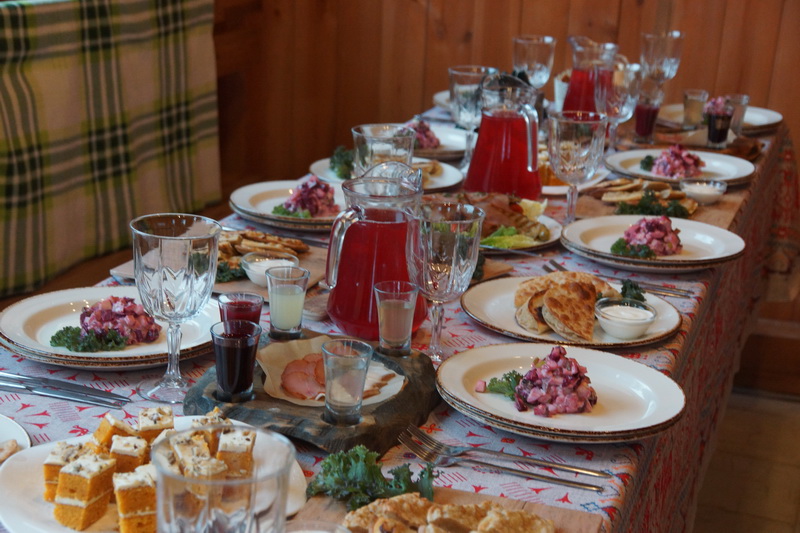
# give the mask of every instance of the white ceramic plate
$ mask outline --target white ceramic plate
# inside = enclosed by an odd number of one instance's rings
[[[14,490],[6,490],[4,497],[0,502],[0,518],[10,533],[71,533],[75,531],[59,524],[53,517],[54,504],[43,500],[44,482],[42,464],[56,443],[52,442],[30,448],[13,456],[0,467],[0,485],[7,487],[14,487]],[[290,484],[287,502],[287,516],[296,513],[305,503],[306,480],[299,464],[295,462],[290,472]],[[119,531],[116,504],[110,504],[105,516],[87,530],[93,532],[113,533]],[[175,418],[175,426],[177,430],[190,429],[192,420],[200,417],[187,416]],[[91,435],[64,440],[69,443],[81,443],[90,439]],[[259,443],[257,439],[254,451],[256,455],[259,450]],[[233,420],[235,425],[250,426],[247,424]]]
[[[12,343],[35,355],[55,357],[59,359],[69,359],[80,362],[103,363],[134,363],[167,358],[166,325],[163,321],[157,321],[163,328],[156,342],[129,346],[120,351],[87,353],[72,352],[62,347],[52,347],[49,343],[53,334],[65,326],[80,326],[79,318],[83,308],[110,296],[130,297],[141,303],[137,288],[133,286],[117,286],[113,287],[90,287],[51,292],[27,298],[8,307],[0,316],[0,332]],[[199,315],[181,324],[182,337],[181,350],[197,351],[211,346],[210,327],[219,320],[219,309],[215,300],[210,300]]]
[[[705,162],[700,179],[710,179],[724,181],[731,185],[745,183],[751,179],[755,170],[755,166],[747,160],[728,155],[704,151],[693,152]],[[633,150],[614,153],[606,158],[605,163],[610,170],[620,174],[644,178],[653,181],[658,181],[677,184],[681,179],[666,178],[640,168],[640,163],[646,156],[659,157],[663,150],[655,149],[646,149],[644,150]]]
[[[629,435],[639,437],[649,432],[661,431],[676,421],[682,413],[685,405],[685,396],[680,386],[667,376],[647,366],[613,354],[577,347],[567,347],[567,356],[574,358],[587,369],[587,375],[597,393],[598,400],[591,413],[572,414],[541,418],[530,411],[518,412],[512,401],[498,394],[474,392],[478,380],[488,380],[515,369],[524,375],[530,368],[534,357],[545,358],[554,347],[549,344],[532,344],[524,343],[487,346],[458,353],[441,364],[437,372],[437,387],[446,393],[445,399],[471,407],[470,413],[479,413],[484,420],[548,435],[563,435],[572,439],[581,437],[615,440]]]
[[[752,129],[757,130],[764,129],[775,126],[783,120],[783,116],[778,112],[763,108],[748,106],[745,112],[744,121],[744,130]],[[662,106],[659,112],[658,119],[661,122],[665,122],[681,124],[683,120],[683,103],[677,103],[664,106]]]
[[[578,190],[581,191],[597,184],[604,180],[611,172],[605,168],[599,168],[596,172],[592,179],[582,184],[578,185]],[[569,186],[563,185],[565,186],[542,186],[542,194],[548,196],[566,196]]]
[[[430,128],[440,141],[440,147],[424,149],[418,148],[414,148],[414,154],[420,157],[441,160],[448,160],[459,159],[463,157],[466,145],[466,131],[452,126],[437,124],[430,124]]]
[[[438,92],[434,94],[433,99],[433,104],[446,110],[450,110],[450,94],[449,90],[444,90]]]
[[[655,265],[678,266],[706,266],[733,259],[743,253],[745,246],[743,239],[734,233],[706,223],[685,219],[671,218],[673,228],[679,230],[679,235],[683,248],[679,254],[667,256],[659,256],[654,259],[639,259],[624,257],[612,254],[610,250],[613,243],[623,236],[626,229],[643,218],[639,215],[618,215],[589,218],[576,221],[563,229],[561,239],[563,244],[568,245],[570,249],[581,255],[585,252],[593,257],[607,257],[624,264],[655,266]]]
[[[435,192],[453,187],[461,182],[464,177],[461,171],[457,168],[446,163],[439,163],[442,167],[442,173],[438,176],[432,177],[424,182],[423,186],[424,192]],[[313,163],[310,167],[310,172],[320,177],[323,181],[334,184],[340,184],[345,181],[339,177],[330,170],[329,159],[323,159]],[[413,157],[413,163],[424,163],[430,161],[430,159],[418,157]]]
[[[4,415],[0,415],[0,443],[13,439],[17,441],[18,446],[20,450],[26,449],[30,447],[31,443],[29,435],[27,433],[18,423]]]
[[[681,317],[677,310],[667,301],[649,294],[645,294],[646,300],[656,310],[657,318],[643,337],[631,340],[622,340],[607,334],[596,321],[593,341],[569,341],[552,331],[541,334],[521,327],[515,319],[514,294],[519,284],[530,278],[510,277],[491,280],[474,285],[463,294],[461,300],[462,307],[469,316],[485,327],[509,337],[517,339],[589,347],[616,348],[638,346],[660,341],[669,336],[679,329],[681,322]],[[611,284],[615,289],[620,290],[621,285]]]
[[[550,238],[546,241],[544,241],[531,247],[514,250],[529,251],[533,251],[551,246],[557,242],[560,238],[563,226],[555,220],[545,215],[541,215],[537,219],[547,227],[550,232]],[[502,255],[508,253],[513,253],[513,251],[506,252],[500,249],[486,248],[481,248],[486,255]]]
[[[603,256],[591,253],[585,250],[577,248],[562,240],[562,245],[570,252],[591,260],[599,264],[609,266],[614,268],[633,272],[667,274],[668,275],[695,272],[716,266],[721,262],[701,262],[685,264],[662,264],[661,262],[645,263],[634,263],[628,262],[625,258],[614,256]]]
[[[300,180],[282,180],[278,181],[261,182],[245,186],[236,190],[231,194],[230,203],[240,211],[257,216],[267,221],[283,222],[299,226],[313,225],[320,226],[331,226],[335,216],[306,219],[271,214],[274,208],[284,203],[292,194],[294,189],[300,184]],[[334,187],[334,201],[342,210],[345,205],[345,197],[340,187]]]

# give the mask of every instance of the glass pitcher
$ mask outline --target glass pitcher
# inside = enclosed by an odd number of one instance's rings
[[[391,178],[363,177],[342,183],[348,208],[338,215],[333,224],[327,262],[326,281],[331,290],[326,308],[332,321],[345,333],[362,339],[375,340],[379,339],[378,322],[378,307],[373,294],[374,283],[388,280],[409,281],[406,253],[406,240],[409,223],[420,201],[422,190],[406,181]],[[416,331],[427,316],[427,306],[421,294],[417,299],[413,322],[412,331]]]
[[[494,192],[510,194],[523,198],[535,200],[542,193],[538,170],[538,121],[535,109],[536,91],[529,85],[513,76],[495,75],[484,79],[481,87],[482,109],[481,128],[463,188],[468,191]]]
[[[579,111],[596,112],[594,93],[595,89],[594,70],[596,65],[611,66],[618,49],[618,45],[614,43],[598,43],[584,36],[569,36],[567,40],[572,47],[573,57],[573,64],[568,87],[562,108],[563,111]]]

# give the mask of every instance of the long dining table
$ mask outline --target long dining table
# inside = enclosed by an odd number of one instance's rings
[[[753,178],[747,185],[732,187],[720,205],[700,208],[694,218],[729,229],[746,240],[743,256],[715,267],[686,274],[637,273],[606,267],[574,254],[557,244],[545,249],[537,256],[509,255],[495,256],[514,268],[508,275],[522,277],[544,274],[544,266],[552,260],[570,270],[621,276],[690,290],[691,298],[663,297],[679,311],[681,322],[676,334],[652,345],[607,351],[662,372],[680,385],[685,395],[685,411],[675,424],[655,436],[629,442],[594,444],[545,441],[508,432],[468,417],[443,402],[430,413],[421,429],[446,443],[493,449],[606,471],[611,478],[590,480],[604,488],[600,493],[503,474],[467,464],[442,468],[435,485],[473,493],[505,497],[598,515],[602,531],[691,531],[700,487],[715,444],[716,432],[729,398],[741,351],[760,305],[766,298],[771,256],[790,254],[795,243],[787,235],[797,222],[783,211],[798,200],[798,187],[793,148],[787,129],[781,126],[775,133],[759,138],[763,145]],[[13,393],[0,393],[0,413],[15,420],[27,431],[34,446],[90,433],[108,409],[61,400]],[[117,417],[132,421],[141,408],[155,405],[136,396],[135,386],[142,378],[163,373],[163,368],[128,371],[100,371],[39,364],[0,346],[0,369],[15,373],[61,379],[123,394],[133,400],[122,410],[111,410]],[[447,357],[478,347],[518,341],[480,326],[466,314],[459,300],[445,305],[443,346]],[[326,453],[307,443],[296,441],[298,459],[307,479],[314,475]],[[407,449],[399,444],[382,456],[385,471],[407,462],[418,472],[423,464]],[[208,353],[181,363],[182,373],[195,382],[215,363]],[[232,214],[221,222],[228,228],[270,229]],[[341,332],[331,321],[303,321],[308,330],[335,335]],[[549,197],[547,214],[558,221],[564,216],[564,198]],[[429,337],[428,321],[413,337],[413,348],[425,351]],[[541,472],[549,476],[575,479],[575,475],[516,463],[516,467]],[[261,323],[269,322],[269,309],[265,308]],[[102,285],[119,283],[109,277]]]

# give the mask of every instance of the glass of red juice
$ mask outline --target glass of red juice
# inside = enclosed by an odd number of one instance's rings
[[[211,327],[211,333],[215,355],[217,382],[216,398],[221,401],[230,402],[244,402],[253,398],[253,381],[256,356],[262,329],[258,324],[250,321],[235,320],[226,322],[219,322]]]
[[[651,88],[651,90],[643,89],[640,95],[634,111],[635,123],[635,142],[645,144],[651,144],[654,142],[653,137],[657,119],[664,96],[663,91],[657,88]]]
[[[223,322],[239,320],[243,320],[253,322],[259,324],[264,301],[263,297],[259,294],[242,292],[229,293],[221,294],[218,300],[220,311],[220,318]]]

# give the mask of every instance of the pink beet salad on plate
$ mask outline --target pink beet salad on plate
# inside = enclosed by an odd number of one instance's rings
[[[274,210],[274,214],[293,216],[305,218],[325,218],[332,217],[338,214],[340,210],[334,199],[334,188],[329,184],[322,181],[316,175],[312,175],[300,183],[300,185],[293,189],[291,196],[281,205]]]
[[[681,144],[676,144],[663,151],[653,163],[652,172],[657,175],[676,179],[697,177],[702,174],[702,168],[706,165],[698,156],[688,151]]]
[[[664,256],[678,254],[683,249],[678,234],[680,230],[673,228],[671,220],[665,216],[658,217],[645,217],[625,230],[624,239],[631,246],[643,245],[649,247],[656,256]]]

